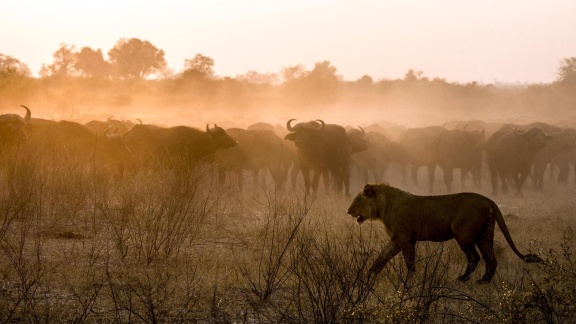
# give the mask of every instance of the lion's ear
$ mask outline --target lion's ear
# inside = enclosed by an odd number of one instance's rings
[[[363,190],[363,195],[369,197],[374,196],[375,192],[374,186],[369,184],[366,184]]]

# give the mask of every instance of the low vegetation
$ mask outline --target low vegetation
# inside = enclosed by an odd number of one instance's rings
[[[456,280],[467,262],[455,242],[418,244],[416,274],[408,279],[402,257],[394,258],[378,276],[369,275],[367,270],[388,238],[382,224],[374,222],[360,226],[345,212],[352,199],[320,193],[315,197],[303,197],[301,187],[277,192],[270,186],[248,185],[242,193],[235,187],[219,187],[210,165],[201,165],[178,173],[145,170],[121,180],[113,180],[95,166],[88,167],[72,154],[65,158],[48,154],[32,160],[24,148],[2,171],[0,197],[0,322],[273,322],[292,323],[315,322],[427,323],[446,322],[572,322],[576,317],[576,261],[574,255],[574,185],[564,187],[551,184],[545,194],[526,190],[525,199],[502,195],[495,198],[505,215],[508,226],[519,248],[540,255],[546,262],[537,265],[523,263],[509,249],[500,232],[496,230],[496,251],[500,266],[491,284],[481,285],[474,283],[483,273],[483,262],[471,281],[463,283]],[[354,181],[353,192],[359,191],[363,184]],[[486,194],[489,189],[485,185],[480,192]]]

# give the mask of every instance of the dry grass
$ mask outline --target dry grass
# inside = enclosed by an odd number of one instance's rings
[[[544,194],[526,190],[524,199],[506,196],[494,198],[506,213],[513,212],[517,217],[508,217],[507,224],[517,245],[522,251],[539,253],[547,261],[542,265],[525,264],[514,255],[500,234],[496,234],[499,267],[492,284],[459,283],[456,278],[465,268],[465,258],[454,242],[417,244],[417,274],[406,281],[406,270],[401,257],[395,258],[378,277],[368,275],[367,269],[387,238],[381,223],[367,223],[359,227],[346,212],[351,199],[321,194],[314,198],[303,197],[300,188],[279,192],[253,185],[240,193],[236,187],[218,187],[209,166],[200,166],[175,174],[170,171],[152,172],[145,170],[124,180],[113,180],[102,170],[78,156],[30,158],[34,152],[24,151],[3,169],[0,198],[0,322],[283,322],[292,323],[315,322],[427,322],[570,322],[576,320],[576,266],[572,250],[574,246],[575,188],[550,185]],[[473,277],[479,279],[483,271],[482,262]],[[356,181],[353,192],[363,185]]]

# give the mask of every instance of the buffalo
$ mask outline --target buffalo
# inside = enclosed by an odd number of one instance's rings
[[[533,166],[534,176],[533,185],[535,190],[539,191],[543,191],[543,183],[545,169],[550,163],[550,172],[552,172],[553,164],[554,161],[560,168],[560,178],[566,177],[569,166],[570,157],[576,147],[576,130],[572,128],[566,128],[552,133],[553,139],[549,140],[546,146],[538,152],[534,158],[534,168]]]
[[[131,122],[126,123],[125,121],[116,120],[111,117],[109,117],[106,121],[94,120],[88,122],[83,125],[85,126],[96,134],[101,135],[109,128],[116,129],[116,132],[121,135],[126,133],[131,128],[134,126]]]
[[[383,181],[388,168],[391,162],[394,161],[404,164],[407,158],[401,149],[398,143],[392,141],[385,135],[379,132],[374,131],[370,131],[365,135],[369,143],[367,149],[353,154],[351,164],[362,177],[365,183],[370,182],[370,174],[371,174],[375,183],[379,183]]]
[[[21,144],[27,140],[26,128],[26,124],[30,121],[31,117],[31,112],[29,108],[23,105],[21,105],[26,111],[25,117],[15,114],[4,114],[0,115],[0,152],[5,150],[6,148],[16,144]]]
[[[252,171],[254,181],[257,181],[259,171],[266,170],[270,172],[275,183],[277,189],[283,188],[285,176],[284,159],[285,150],[283,140],[272,131],[268,130],[252,129],[248,130],[237,128],[227,128],[226,133],[239,143],[235,146],[225,150],[218,150],[215,154],[215,162],[218,168],[220,181],[221,185],[225,180],[226,173],[231,173],[236,174],[238,181],[238,185],[242,190],[243,179],[242,174],[244,170]]]
[[[418,169],[422,166],[427,166],[428,170],[429,190],[432,193],[435,174],[436,161],[434,161],[435,157],[435,144],[441,134],[447,130],[440,126],[429,126],[431,127],[419,128],[412,128],[407,130],[403,135],[400,141],[400,148],[406,155],[407,162],[410,166],[410,174],[415,184],[418,185],[418,176],[417,178]]]
[[[283,185],[286,185],[288,177],[290,174],[291,185],[295,186],[300,169],[299,163],[297,155],[297,150],[294,142],[290,141],[282,141],[283,145],[282,158],[283,156],[282,167],[282,174],[284,174]],[[264,122],[257,122],[252,124],[247,127],[248,130],[266,130],[274,132],[277,135],[282,138],[288,133],[285,127],[278,125],[274,125]]]
[[[535,157],[539,151],[543,149],[552,138],[544,128],[540,127],[533,127],[525,130],[521,130],[511,125],[507,125],[495,133],[487,140],[486,145],[487,162],[490,174],[493,195],[497,195],[498,179],[500,179],[502,186],[502,191],[505,195],[508,191],[507,182],[508,177],[512,179],[516,188],[516,196],[522,196],[522,187],[527,177],[534,162]]]
[[[238,142],[230,137],[225,130],[215,124],[213,129],[206,125],[206,131],[202,131],[195,128],[184,126],[178,126],[166,128],[150,125],[136,125],[124,135],[124,140],[132,152],[139,166],[155,169],[165,169],[182,170],[193,165],[214,153],[217,149],[234,147]]]
[[[320,175],[324,173],[325,184],[327,184],[328,173],[332,176],[335,190],[339,193],[342,193],[342,186],[346,195],[350,196],[349,187],[350,176],[349,170],[351,155],[351,145],[347,134],[345,128],[339,125],[331,124],[327,124],[321,120],[298,123],[292,127],[291,123],[296,119],[289,119],[286,125],[287,130],[291,132],[285,136],[286,140],[293,141],[296,145],[299,164],[304,180],[305,193],[309,195],[311,187],[313,192],[317,191]],[[314,176],[311,183],[310,178],[310,170],[314,170]]]
[[[20,148],[20,144],[25,143],[28,139],[26,127],[31,119],[31,112],[29,108],[23,105],[20,106],[26,110],[26,113],[24,117],[17,114],[4,114],[0,115],[0,167],[8,169],[7,182],[12,194],[14,193],[14,184],[12,180],[14,171],[14,163],[12,163],[18,155],[11,152],[11,150]]]
[[[365,131],[362,127],[358,126],[358,129],[354,128],[348,129],[347,134],[349,139],[351,154],[354,154],[359,152],[364,151],[369,148],[369,141],[367,135]]]
[[[444,181],[448,192],[452,192],[453,170],[457,168],[461,169],[461,189],[464,191],[466,175],[471,172],[475,188],[479,188],[483,157],[482,153],[485,145],[484,129],[477,130],[473,131],[467,130],[467,125],[465,125],[463,130],[456,129],[443,131],[438,136],[432,147],[432,169],[436,165],[442,168]],[[430,180],[433,181],[433,176]]]
[[[29,135],[29,148],[45,159],[51,159],[59,163],[77,162],[82,165],[89,167],[96,166],[117,178],[121,178],[124,174],[126,168],[133,163],[133,157],[122,136],[116,133],[115,129],[110,128],[104,131],[102,135],[95,134],[89,129],[81,124],[69,121],[56,121],[40,119],[32,119],[27,126],[27,131]]]
[[[559,168],[559,171],[556,179],[558,183],[563,185],[567,185],[569,176],[571,171],[574,172],[576,165],[576,148],[566,150],[554,156],[550,162],[550,180],[555,180],[554,176],[555,174],[555,168]],[[574,178],[576,184],[576,175]]]

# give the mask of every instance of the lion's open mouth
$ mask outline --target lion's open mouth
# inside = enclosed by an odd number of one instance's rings
[[[352,206],[351,208],[349,208],[347,213],[351,216],[355,218],[356,218],[356,220],[357,224],[361,224],[366,220],[365,216],[357,211],[353,210]]]

